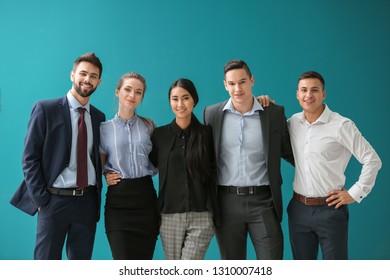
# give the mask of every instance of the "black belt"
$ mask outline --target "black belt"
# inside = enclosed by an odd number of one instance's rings
[[[270,188],[269,185],[255,186],[235,187],[237,186],[221,186],[221,184],[218,188],[218,190],[220,190],[226,193],[230,193],[240,195],[250,195],[262,193],[266,192],[270,192]]]
[[[84,189],[74,188],[48,188],[47,191],[51,194],[66,196],[81,196],[85,195],[89,193],[93,190],[96,190],[96,186],[89,186]]]

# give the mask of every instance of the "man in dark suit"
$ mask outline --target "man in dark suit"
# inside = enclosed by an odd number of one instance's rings
[[[86,53],[75,60],[70,76],[72,83],[72,87],[66,96],[57,99],[38,101],[33,107],[28,127],[23,155],[23,162],[24,180],[11,200],[11,204],[32,215],[38,212],[36,243],[34,253],[34,259],[61,259],[63,247],[66,239],[66,252],[68,259],[91,259],[96,229],[96,224],[99,218],[101,194],[101,165],[99,157],[99,124],[105,120],[105,115],[89,103],[91,94],[95,91],[101,81],[102,65],[98,57],[93,53]],[[78,136],[86,135],[84,142],[85,149],[79,150],[83,145],[79,143]],[[79,155],[84,155],[84,161],[79,161]],[[79,170],[80,166],[84,166],[84,171]]]
[[[282,196],[281,192],[282,178],[280,171],[280,161],[281,157],[294,165],[293,155],[283,107],[271,104],[268,108],[263,108],[254,97],[252,93],[254,79],[246,63],[241,60],[231,60],[224,65],[224,85],[230,96],[230,100],[207,107],[204,111],[204,121],[206,125],[211,125],[213,130],[213,137],[218,169],[218,195],[221,213],[221,225],[216,228],[216,236],[222,259],[246,259],[247,234],[250,235],[258,259],[283,259],[283,235],[280,223],[282,219]]]

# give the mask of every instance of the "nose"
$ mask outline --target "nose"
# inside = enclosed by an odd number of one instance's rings
[[[308,97],[311,97],[313,94],[314,93],[310,90],[309,89],[306,93],[307,98]]]
[[[237,91],[238,91],[242,88],[242,84],[240,83],[236,83],[234,86],[234,90]]]

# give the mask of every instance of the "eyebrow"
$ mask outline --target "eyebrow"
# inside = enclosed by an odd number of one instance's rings
[[[180,97],[185,97],[190,96],[190,94],[188,93],[185,94]],[[172,94],[171,97],[175,97],[179,98],[179,96],[176,94]]]
[[[139,91],[143,92],[143,89],[141,88],[137,88],[130,85],[126,85],[128,86],[124,86],[123,88],[128,89],[133,89],[135,91]]]
[[[244,81],[248,79],[245,77],[242,78],[237,81],[239,82]],[[230,83],[234,83],[235,81],[228,80],[227,82]]]
[[[89,73],[89,72],[85,70],[81,70],[80,73],[84,73],[89,74],[93,76],[99,77],[99,75],[98,74],[93,72],[94,73]]]
[[[307,89],[310,87],[304,86],[300,87],[298,88],[300,89]],[[314,87],[309,88],[311,89],[320,89],[320,87],[314,86]]]

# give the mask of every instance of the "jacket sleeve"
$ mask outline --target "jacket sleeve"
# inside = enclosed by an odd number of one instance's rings
[[[284,107],[281,106],[283,120],[282,121],[282,145],[281,154],[282,158],[288,162],[293,166],[295,166],[293,152],[290,139],[290,135],[288,130],[287,121],[286,119]]]
[[[44,109],[41,103],[37,102],[33,107],[25,139],[23,155],[22,160],[22,164],[26,185],[31,201],[36,208],[38,208],[47,204],[50,198],[50,196],[46,189],[47,189],[46,182],[44,178],[42,166],[43,150],[43,146],[45,142],[45,137],[47,128],[45,118],[46,118]]]

